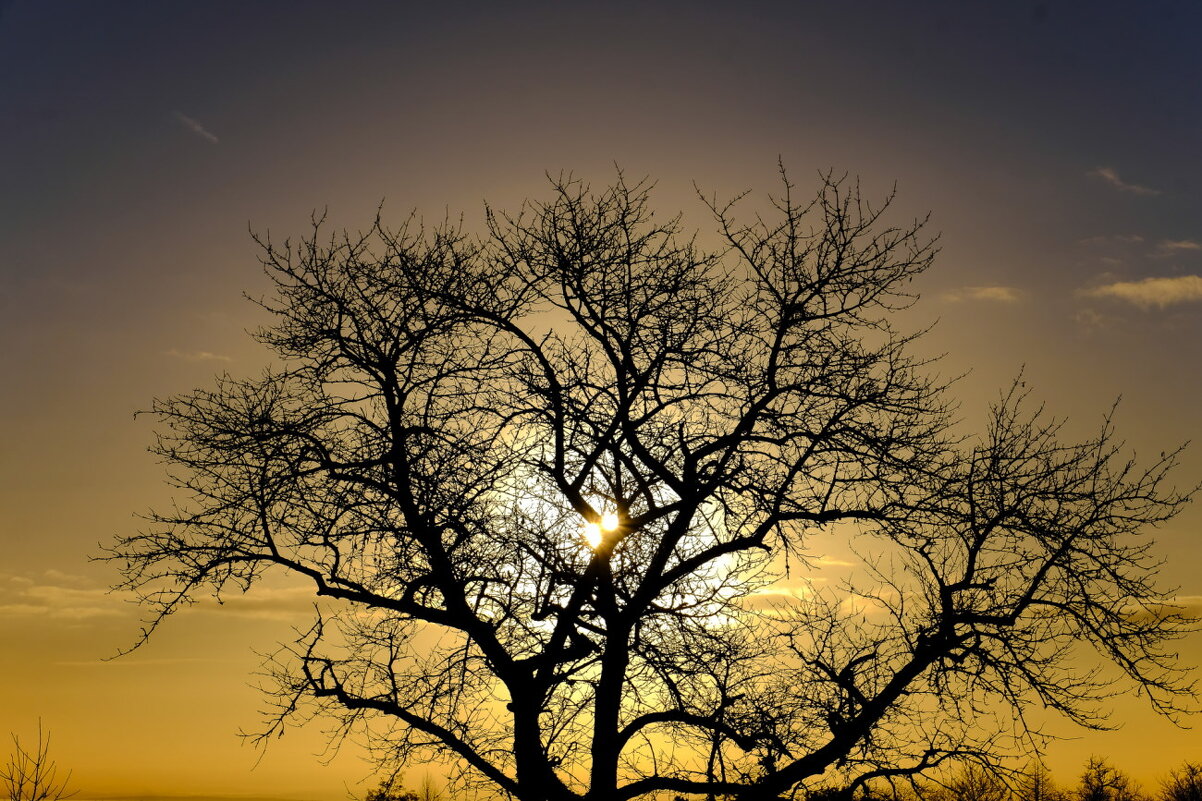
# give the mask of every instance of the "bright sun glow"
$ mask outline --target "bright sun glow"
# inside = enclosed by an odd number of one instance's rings
[[[583,532],[585,538],[590,547],[595,549],[601,544],[604,533],[613,531],[617,529],[619,525],[619,516],[613,512],[604,514],[601,518],[599,523],[593,522],[589,522],[584,525]]]

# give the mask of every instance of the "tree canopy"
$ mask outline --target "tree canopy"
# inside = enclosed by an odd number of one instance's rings
[[[1176,668],[1170,642],[1190,625],[1157,586],[1148,528],[1172,517],[1189,496],[1166,485],[1175,451],[1142,465],[1127,456],[1107,414],[1093,438],[1070,442],[1019,382],[1001,394],[981,432],[968,436],[953,413],[953,394],[893,322],[938,251],[924,221],[890,222],[890,198],[872,204],[854,183],[827,174],[804,202],[788,179],[762,214],[743,215],[748,200],[708,201],[718,245],[707,247],[676,218],[652,213],[649,184],[619,180],[598,192],[570,177],[553,180],[549,197],[508,214],[490,209],[481,236],[455,225],[373,224],[360,233],[329,233],[320,218],[300,241],[257,240],[275,294],[260,301],[274,322],[257,334],[278,359],[271,370],[156,402],[160,453],[181,499],[110,550],[152,613],[148,630],[199,594],[243,592],[271,570],[303,578],[320,598],[312,625],[275,658],[277,728],[299,711],[315,708],[368,738],[384,760],[453,759],[462,779],[529,801],[636,798],[657,793],[770,799],[824,784],[846,787],[922,772],[954,758],[995,759],[1040,733],[1027,710],[1047,707],[1084,726],[1105,725],[1100,701],[1113,686],[1135,686],[1166,714],[1178,709],[1190,686]],[[818,554],[833,537],[850,541],[861,562],[853,584],[826,583]]]

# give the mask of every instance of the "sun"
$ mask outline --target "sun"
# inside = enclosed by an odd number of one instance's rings
[[[615,513],[610,512],[602,515],[599,523],[595,522],[590,522],[586,523],[583,530],[584,538],[591,548],[596,549],[601,543],[604,537],[604,533],[613,531],[619,527],[619,516]]]

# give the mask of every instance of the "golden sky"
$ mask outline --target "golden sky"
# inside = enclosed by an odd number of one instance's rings
[[[267,357],[243,332],[258,320],[241,293],[263,288],[248,229],[299,235],[313,210],[327,207],[336,225],[363,226],[383,197],[386,214],[464,215],[468,228],[481,224],[483,199],[503,208],[546,190],[545,171],[569,170],[603,185],[621,168],[657,180],[657,207],[701,228],[709,222],[692,188],[723,194],[772,188],[778,156],[801,186],[824,168],[860,175],[869,196],[898,186],[900,210],[932,216],[944,248],[909,321],[939,324],[921,347],[947,356],[940,369],[950,376],[971,370],[960,391],[970,421],[1024,365],[1027,383],[1078,431],[1090,430],[1120,394],[1119,430],[1138,451],[1151,455],[1202,435],[1202,158],[1202,55],[1196,46],[1202,7],[1189,2],[892,3],[783,2],[551,3],[281,3],[0,1],[0,343],[0,732],[35,733],[39,716],[54,735],[55,754],[87,796],[133,794],[251,794],[335,801],[361,789],[368,767],[351,748],[325,766],[319,730],[293,731],[261,755],[235,735],[258,724],[253,670],[308,609],[304,592],[282,584],[221,607],[204,603],[172,620],[146,648],[106,663],[137,636],[138,611],[104,589],[116,579],[111,566],[88,561],[114,534],[138,526],[134,515],[170,497],[150,455],[151,423],[132,414],[159,397],[206,384],[216,372],[256,373]],[[1103,754],[1148,783],[1202,749],[1202,731],[1176,730],[1128,697],[1115,701],[1124,729],[1054,745],[1048,760],[1060,782],[1072,782],[1088,754]],[[1159,533],[1164,582],[1202,609],[1202,511],[1195,505]],[[1202,480],[1202,449],[1193,448],[1178,474],[1182,486]],[[1183,643],[1182,662],[1198,664],[1202,637]]]

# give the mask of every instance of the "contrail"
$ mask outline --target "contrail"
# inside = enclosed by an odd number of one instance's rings
[[[214,144],[220,143],[218,137],[209,131],[198,121],[176,110],[175,114],[176,118],[192,132]]]

